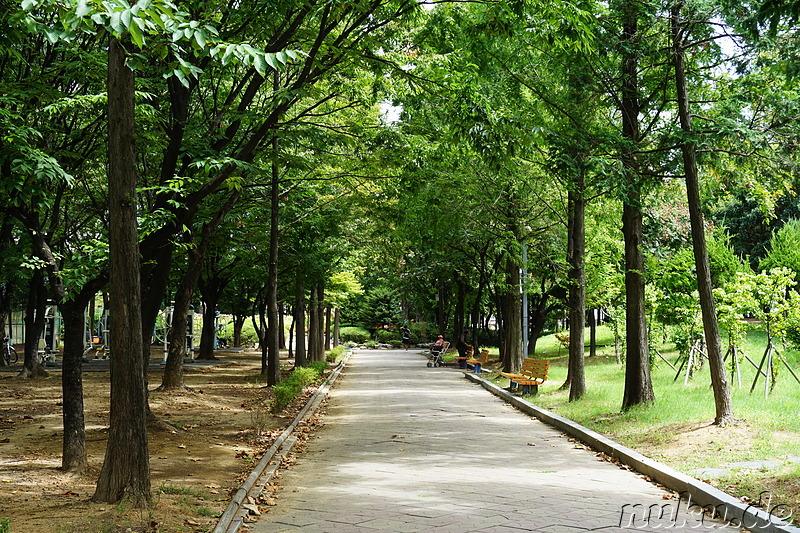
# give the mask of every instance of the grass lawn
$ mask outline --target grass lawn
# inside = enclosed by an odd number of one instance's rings
[[[634,408],[624,413],[620,411],[624,386],[624,367],[616,362],[613,334],[603,326],[598,332],[598,356],[586,358],[587,396],[579,401],[569,402],[568,391],[558,390],[566,378],[567,352],[553,335],[540,339],[536,345],[537,357],[552,359],[549,381],[540,387],[540,395],[528,399],[536,404],[573,420],[683,472],[707,481],[734,495],[757,500],[761,491],[770,491],[774,500],[792,506],[795,518],[800,516],[800,385],[781,362],[778,367],[777,383],[772,393],[765,397],[763,377],[759,380],[754,392],[749,393],[756,371],[745,359],[741,361],[741,383],[728,372],[736,423],[726,428],[713,426],[715,411],[707,362],[685,385],[683,373],[675,380],[676,370],[655,355],[652,379],[656,400],[654,405]],[[752,331],[743,349],[757,365],[761,361],[766,341],[763,332]],[[746,461],[774,461],[770,468],[747,468],[734,464]],[[678,355],[670,344],[658,348],[675,367]],[[786,358],[797,374],[800,357],[796,351],[787,351]],[[494,375],[500,385],[507,386],[507,380]],[[722,474],[707,469],[724,469]]]

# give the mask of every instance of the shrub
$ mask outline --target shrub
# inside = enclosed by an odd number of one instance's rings
[[[373,335],[374,339],[381,343],[389,343],[394,340],[398,339],[399,332],[396,332],[392,330],[382,329],[376,329]]]
[[[326,353],[326,361],[329,363],[337,363],[344,355],[346,351],[344,345],[340,345],[333,348]]]
[[[249,319],[243,325],[241,333],[241,347],[249,347],[256,346],[259,342],[258,336]],[[221,336],[225,337],[231,346],[233,342],[233,324],[231,321],[225,328]]]
[[[286,407],[302,390],[302,386],[299,381],[288,378],[273,386],[273,401],[271,409],[274,413],[278,413]]]
[[[302,392],[303,388],[317,381],[328,364],[324,361],[311,363],[308,367],[296,367],[286,379],[273,386],[273,400],[271,408],[272,412],[277,413],[284,409],[290,402]]]
[[[342,342],[347,342],[364,343],[371,337],[369,331],[364,328],[358,327],[344,327],[340,329],[340,338]]]
[[[370,339],[364,343],[367,348],[376,348],[378,343],[374,340]]]
[[[393,348],[398,348],[402,346],[402,340],[394,339],[393,339],[388,342],[388,344]]]

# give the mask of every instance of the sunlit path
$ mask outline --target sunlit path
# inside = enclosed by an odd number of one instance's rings
[[[274,507],[249,529],[257,533],[280,531],[426,531],[449,532],[490,531],[533,531],[552,532],[649,530],[697,531],[711,526],[698,524],[695,515],[665,497],[666,493],[640,476],[604,461],[552,428],[513,409],[488,392],[464,379],[461,372],[451,368],[426,368],[426,359],[413,351],[364,351],[354,354],[333,391],[323,427],[310,442],[308,451],[299,456],[298,464],[285,472],[281,481],[283,488]],[[654,512],[648,522],[641,512],[653,504],[666,512],[659,518]]]

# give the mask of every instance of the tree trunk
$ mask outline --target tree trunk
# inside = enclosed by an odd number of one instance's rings
[[[317,332],[318,322],[317,318],[318,304],[318,294],[316,290],[316,284],[310,289],[310,300],[308,308],[308,321],[307,358],[308,362],[314,362],[317,352],[317,345],[318,337]]]
[[[520,275],[519,264],[509,255],[506,260],[506,281],[508,288],[503,298],[504,303],[503,318],[504,344],[503,371],[508,372],[518,372],[521,367],[523,352],[521,315]]]
[[[285,318],[286,306],[284,302],[280,302],[278,307],[279,335],[279,349],[283,350],[287,349],[285,329]]]
[[[325,334],[324,339],[324,350],[327,351],[331,350],[331,331],[332,311],[331,307],[326,304],[324,308],[325,318],[325,325],[324,330]]]
[[[636,405],[652,403],[655,399],[651,379],[645,304],[644,269],[643,255],[640,248],[642,232],[642,215],[639,207],[625,204],[623,208],[623,231],[625,238],[626,333],[626,363],[625,386],[623,401],[623,409],[627,409]],[[630,201],[638,201],[640,197],[637,191]]]
[[[569,296],[570,304],[569,349],[570,401],[578,400],[586,394],[586,389],[584,367],[584,337],[586,302],[586,284],[584,263],[585,243],[585,206],[584,189],[585,185],[583,171],[579,170],[568,193],[569,213],[569,255],[568,259],[569,267]]]
[[[590,357],[595,357],[597,352],[596,331],[597,333],[597,317],[598,309],[590,309],[589,312],[590,345]]]
[[[295,366],[305,367],[308,363],[308,356],[306,348],[305,325],[305,289],[302,282],[298,281],[296,289],[295,318],[296,350],[295,348]]]
[[[339,346],[340,332],[340,310],[337,306],[334,311],[333,328],[333,347]]]
[[[106,452],[93,500],[114,503],[126,497],[135,506],[146,506],[150,499],[150,475],[146,418],[147,389],[142,371],[143,365],[142,327],[139,250],[136,211],[136,163],[134,149],[134,79],[132,71],[125,66],[125,52],[121,43],[112,35],[109,43],[108,60],[109,146],[108,150],[109,208],[109,251],[111,306],[111,382],[110,425]]]
[[[701,207],[695,145],[690,139],[693,133],[692,118],[690,113],[688,91],[685,73],[684,44],[686,37],[680,18],[682,3],[678,2],[672,8],[671,16],[672,20],[675,75],[679,118],[685,138],[681,145],[689,208],[694,255],[705,338],[716,408],[715,424],[725,426],[734,420],[731,397],[725,370],[711,278],[709,261],[705,238],[705,227]]]
[[[88,300],[79,301],[73,300],[62,303],[60,307],[63,323],[62,379],[63,413],[62,470],[79,474],[84,473],[88,465],[85,442],[84,400],[82,382],[82,362],[84,343],[85,311]]]
[[[325,361],[325,310],[326,306],[325,301],[325,287],[323,282],[319,282],[317,286],[318,299],[317,306],[317,333],[318,337],[317,342],[317,352],[314,361]]]
[[[203,317],[200,342],[197,357],[200,360],[216,360],[214,353],[216,334],[216,324],[217,302],[216,297],[210,294],[206,294],[203,298]]]
[[[289,327],[288,334],[288,359],[295,360],[294,354],[294,350],[293,346],[294,342],[294,333],[296,322],[295,315],[294,317],[294,312],[292,309],[291,313],[292,319]]]
[[[45,327],[45,319],[47,296],[43,273],[38,269],[31,278],[24,320],[25,327],[24,336],[24,349],[23,366],[18,376],[22,378],[32,378],[43,377],[48,375],[40,363],[37,356],[38,344]]]
[[[241,339],[242,329],[247,316],[242,315],[234,314],[234,321],[233,346],[237,347],[241,347]]]
[[[169,332],[169,343],[166,363],[164,369],[160,390],[175,390],[184,388],[183,371],[183,361],[186,354],[188,319],[188,315],[191,303],[192,294],[199,278],[201,259],[196,249],[190,249],[187,269],[176,292],[173,308],[171,326]]]
[[[635,152],[640,142],[638,83],[638,50],[640,35],[638,30],[639,4],[629,0],[623,4],[622,56],[622,120],[623,136],[629,140],[630,152],[624,155],[623,162],[628,174],[627,195],[623,200],[623,232],[625,252],[626,324],[626,363],[625,386],[622,408],[627,409],[638,404],[652,403],[654,399],[651,377],[646,320],[644,277],[644,258],[640,247],[642,239],[641,182],[639,163]]]
[[[280,380],[280,322],[278,318],[278,276],[280,191],[279,170],[277,158],[278,144],[278,138],[273,136],[272,147],[273,147],[270,198],[271,204],[267,291],[268,329],[267,335],[268,359],[267,383],[271,386],[277,384]],[[277,70],[274,74],[274,87],[278,86],[278,75]]]

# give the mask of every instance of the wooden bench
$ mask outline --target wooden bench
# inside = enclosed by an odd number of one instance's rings
[[[510,387],[513,389],[520,386],[522,394],[538,394],[538,386],[546,381],[550,361],[545,359],[524,358],[522,362],[522,367],[519,373],[509,373],[503,372],[500,374],[510,380]]]
[[[472,358],[473,351],[473,347],[469,347],[467,351],[467,356],[462,356],[459,354],[456,358],[457,364],[458,362],[458,367],[463,369],[467,368],[466,364],[468,360]]]
[[[482,365],[486,364],[488,362],[489,350],[481,350],[478,356],[474,358],[466,360],[466,362],[473,365],[474,373],[481,373],[482,369]]]

